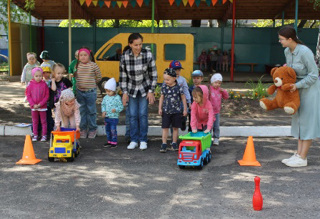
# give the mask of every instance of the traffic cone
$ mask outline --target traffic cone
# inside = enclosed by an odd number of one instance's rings
[[[246,148],[244,153],[243,158],[242,160],[238,160],[238,163],[242,166],[261,166],[261,165],[256,159],[255,151],[254,147],[253,138],[252,136],[249,136],[247,142]]]
[[[32,165],[40,162],[42,160],[36,158],[35,155],[31,139],[30,135],[26,135],[26,137],[24,147],[22,159],[15,163],[17,164],[21,164],[23,165],[28,164],[32,164]]]

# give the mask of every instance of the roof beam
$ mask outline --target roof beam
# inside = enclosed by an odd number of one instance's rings
[[[91,24],[96,20],[95,17],[83,8],[80,6],[79,1],[73,0],[72,1],[72,9],[76,12],[74,13],[81,15],[79,16],[86,20]]]
[[[25,11],[27,13],[28,13],[30,12],[26,10],[25,7],[25,2],[23,3],[19,0],[13,0],[11,1],[21,9]],[[31,11],[31,15],[40,20],[44,20],[42,16],[36,12],[35,11]]]
[[[292,5],[295,1],[291,0],[288,0],[286,4],[278,11],[277,12],[274,17],[273,19],[277,19],[280,15],[282,15],[283,10],[284,11]]]
[[[232,7],[233,9],[232,5],[234,5],[228,1],[227,4],[228,4],[227,8],[224,12],[223,15],[220,20],[224,21],[222,22],[227,22],[228,18],[230,18],[232,14]]]

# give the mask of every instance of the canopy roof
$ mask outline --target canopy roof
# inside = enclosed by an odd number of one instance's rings
[[[126,8],[122,5],[120,9],[118,3],[123,1],[111,1],[112,4],[109,8],[105,2],[111,2],[109,1],[95,1],[96,5],[92,3],[88,6],[84,0],[71,0],[72,4],[72,19],[84,19],[92,21],[96,19],[122,19],[145,20],[150,20],[152,13],[152,0],[145,0],[141,7],[137,3],[134,8],[131,0],[129,0]],[[226,1],[223,5],[222,1],[218,1],[214,6],[211,1],[201,0],[199,7],[194,3],[192,7],[188,4],[184,5],[183,2],[177,0],[171,6],[168,0],[155,0],[155,20],[175,20],[192,19],[196,20],[205,19],[213,19],[224,20],[232,18],[232,2]],[[283,10],[285,19],[295,19],[295,0],[236,0],[236,19],[281,19]],[[68,0],[35,0],[35,9],[30,13],[35,17],[42,20],[57,19],[68,19]],[[307,0],[299,0],[298,19],[306,19],[311,20],[320,18],[320,11],[313,10],[313,3]],[[25,4],[25,0],[12,0],[16,5],[23,8]],[[177,7],[177,2],[181,3]]]

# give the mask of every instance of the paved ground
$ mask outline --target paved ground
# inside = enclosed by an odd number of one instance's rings
[[[115,149],[106,149],[101,146],[105,140],[102,136],[93,141],[83,140],[81,155],[72,163],[50,163],[46,160],[49,143],[35,143],[34,148],[37,157],[44,160],[35,166],[26,166],[14,165],[22,156],[24,137],[0,137],[0,186],[1,190],[0,199],[1,218],[43,218],[52,217],[75,218],[318,218],[320,214],[319,199],[320,162],[319,157],[319,141],[315,142],[310,151],[309,166],[305,168],[288,168],[279,161],[291,155],[295,149],[296,141],[290,138],[254,138],[257,159],[261,162],[262,167],[241,167],[235,161],[242,158],[247,138],[223,138],[220,146],[212,148],[213,160],[201,171],[193,169],[181,170],[176,166],[177,156],[176,152],[159,153],[160,138],[150,138],[149,149],[143,152],[138,150],[130,151],[126,150],[124,141],[121,137],[119,147]],[[257,212],[252,209],[252,197],[254,189],[254,177],[257,175],[261,177],[261,190],[264,200],[263,211]]]

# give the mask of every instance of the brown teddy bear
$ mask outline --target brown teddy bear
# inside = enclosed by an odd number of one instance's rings
[[[264,98],[260,99],[260,105],[263,109],[268,110],[272,110],[278,108],[283,108],[285,112],[292,115],[296,113],[300,105],[300,99],[298,90],[293,91],[295,92],[290,92],[291,84],[295,84],[296,80],[296,73],[292,68],[285,66],[282,67],[276,67],[271,70],[271,76],[273,77],[274,85],[271,85],[267,90],[268,94],[271,95],[277,90],[276,97],[271,100]]]

